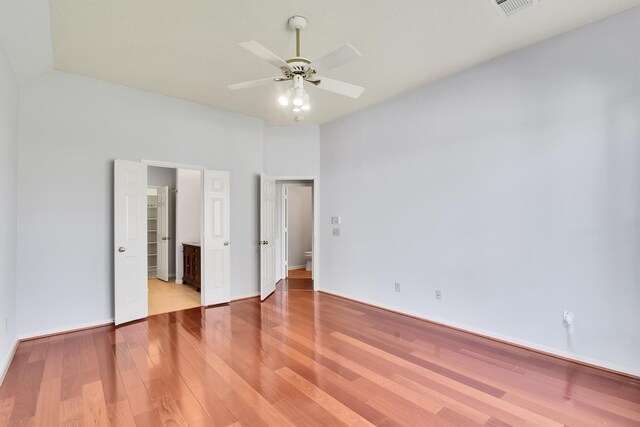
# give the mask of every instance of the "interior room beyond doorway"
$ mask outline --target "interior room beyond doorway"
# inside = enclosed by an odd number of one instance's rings
[[[177,169],[165,167],[147,166],[147,251],[148,273],[148,314],[152,315],[201,306],[199,259],[195,259],[200,246],[200,238],[202,178],[201,171]],[[189,259],[185,262],[185,257],[188,252]]]
[[[280,284],[280,288],[291,290],[313,290],[313,225],[314,221],[313,214],[313,184],[309,182],[285,182],[279,182],[282,186],[282,195],[283,201],[282,206],[283,254],[283,280]]]

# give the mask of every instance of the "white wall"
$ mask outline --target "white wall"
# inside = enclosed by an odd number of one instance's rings
[[[164,187],[165,186],[169,187],[168,198],[168,210],[169,214],[168,223],[168,235],[170,238],[170,242],[168,246],[168,259],[169,269],[168,267],[169,276],[175,276],[176,270],[176,244],[172,244],[176,242],[176,193],[172,190],[176,190],[176,180],[177,170],[173,168],[149,166],[147,168],[147,185],[150,186]]]
[[[176,252],[177,256],[176,273],[176,282],[181,284],[184,271],[183,254],[183,243],[192,243],[201,241],[202,211],[202,172],[198,170],[178,169],[177,174],[177,187],[178,191],[177,196],[176,212],[177,216],[176,233]]]
[[[263,121],[237,114],[55,71],[29,80],[22,88],[20,100],[20,140],[18,190],[18,279],[19,335],[24,336],[106,321],[113,317],[113,252],[112,201],[113,159],[119,158],[131,160],[147,159],[202,165],[211,169],[231,171],[231,235],[233,243],[231,262],[231,285],[232,299],[258,292],[258,249],[255,243],[258,235],[258,174],[262,171]]]
[[[319,127],[315,125],[298,125],[296,126],[264,126],[264,173],[275,176],[314,176],[320,173],[320,160]]]
[[[624,13],[466,71],[454,77],[321,127],[321,186],[322,286],[328,291],[605,366],[640,376],[640,93],[640,8]],[[561,322],[564,309],[575,312],[575,330],[569,335]],[[341,237],[331,236],[330,216],[342,216]],[[443,300],[435,300],[435,289],[442,289]],[[401,293],[394,293],[394,281],[401,282]]]
[[[0,204],[0,269],[2,276],[0,280],[0,383],[9,364],[9,358],[16,342],[17,337],[16,326],[17,286],[16,272],[17,258],[16,254],[17,236],[16,228],[17,222],[17,170],[18,148],[18,113],[19,93],[18,84],[7,58],[3,45],[0,42],[0,193],[2,197]]]
[[[313,226],[312,217],[312,187],[308,186],[288,186],[288,218],[289,268],[293,268],[307,265],[304,251],[312,251],[312,245]]]

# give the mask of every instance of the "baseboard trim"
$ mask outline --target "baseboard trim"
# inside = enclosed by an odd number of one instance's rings
[[[260,296],[259,292],[255,294],[252,294],[247,296],[236,298],[231,300],[231,302],[237,302],[255,298]]]
[[[77,325],[69,329],[66,328],[62,329],[60,328],[32,333],[22,335],[17,338],[14,344],[13,348],[8,357],[2,364],[0,374],[0,385],[2,384],[20,343],[48,337],[60,335],[107,326],[114,325],[114,319],[110,319],[104,321],[88,323]]]
[[[293,266],[289,266],[288,268],[289,272],[291,270],[303,269],[306,268],[306,263],[305,265]]]
[[[468,334],[516,347],[572,363],[613,374],[623,376],[638,381],[640,380],[640,372],[629,372],[617,366],[584,358],[580,358],[557,351],[557,350],[524,341],[502,336],[473,328],[463,325],[452,324],[452,323],[425,317],[420,315],[404,312],[381,304],[371,303],[331,290],[322,289],[317,291],[325,294],[386,311],[396,314],[427,322]]]
[[[114,319],[106,319],[104,320],[95,322],[91,322],[75,325],[68,328],[59,328],[48,330],[25,334],[18,337],[20,342],[27,341],[59,335],[91,329],[112,325],[114,324]]]
[[[9,369],[11,362],[12,362],[18,347],[20,340],[16,339],[13,345],[12,349],[9,353],[7,357],[3,362],[0,373],[0,386],[1,386]]]

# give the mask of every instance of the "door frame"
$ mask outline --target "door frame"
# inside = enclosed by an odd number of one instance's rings
[[[312,176],[274,176],[277,184],[282,184],[282,190],[280,194],[281,199],[279,225],[280,223],[281,255],[279,261],[281,265],[280,269],[284,276],[279,279],[284,279],[288,273],[284,271],[284,258],[283,254],[284,238],[284,187],[288,184],[312,186],[312,201],[313,205],[312,214],[313,231],[312,242],[312,269],[313,291],[321,290],[320,283],[320,229],[319,214],[320,210],[319,183],[319,178],[314,175]],[[300,181],[308,181],[304,183]]]
[[[289,217],[288,203],[285,203],[285,198],[288,200],[287,190],[293,187],[311,187],[312,195],[311,203],[313,208],[313,184],[310,182],[303,182],[297,181],[295,182],[281,182],[281,191],[280,195],[281,199],[280,211],[281,249],[281,270],[284,276],[288,275],[288,268],[290,267],[287,256],[289,247],[288,234],[285,237],[285,224]],[[311,236],[313,242],[313,234],[314,214],[312,210],[312,219]],[[313,268],[312,270],[312,279],[313,277]],[[312,259],[312,266],[313,264],[313,257]],[[313,249],[313,243],[312,245],[312,251]]]
[[[176,169],[188,169],[201,171],[201,192],[200,196],[201,200],[200,219],[200,242],[203,242],[204,238],[203,218],[204,216],[204,201],[205,197],[204,188],[204,170],[208,169],[207,167],[199,165],[186,164],[173,162],[161,161],[145,159],[141,159],[140,162],[148,167],[150,166]],[[201,288],[201,306],[205,305],[205,290]],[[204,257],[201,257],[201,276],[204,271]],[[176,209],[176,218],[175,216],[176,226],[179,220],[179,216]],[[176,246],[176,260],[179,255],[178,248]],[[177,238],[175,244],[178,245]],[[176,198],[180,196],[177,193]],[[145,224],[145,232],[147,227]],[[148,296],[147,298],[147,305],[148,303]],[[175,279],[178,280],[177,276]]]

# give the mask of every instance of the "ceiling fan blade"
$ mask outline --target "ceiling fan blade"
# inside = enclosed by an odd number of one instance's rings
[[[239,83],[233,84],[226,86],[230,89],[235,90],[250,88],[267,84],[267,83],[275,81],[276,78],[270,77],[268,78],[267,78],[256,80]]]
[[[241,42],[240,45],[241,46],[264,61],[268,62],[274,66],[279,69],[283,67],[288,67],[287,63],[275,54],[257,42],[255,41],[251,41],[247,42]]]
[[[357,99],[366,89],[363,87],[340,81],[324,77],[314,76],[314,79],[317,79],[318,83],[315,85],[319,88],[342,95]]]
[[[361,57],[361,55],[354,47],[348,44],[312,62],[309,66],[318,72],[323,72],[348,63]]]

